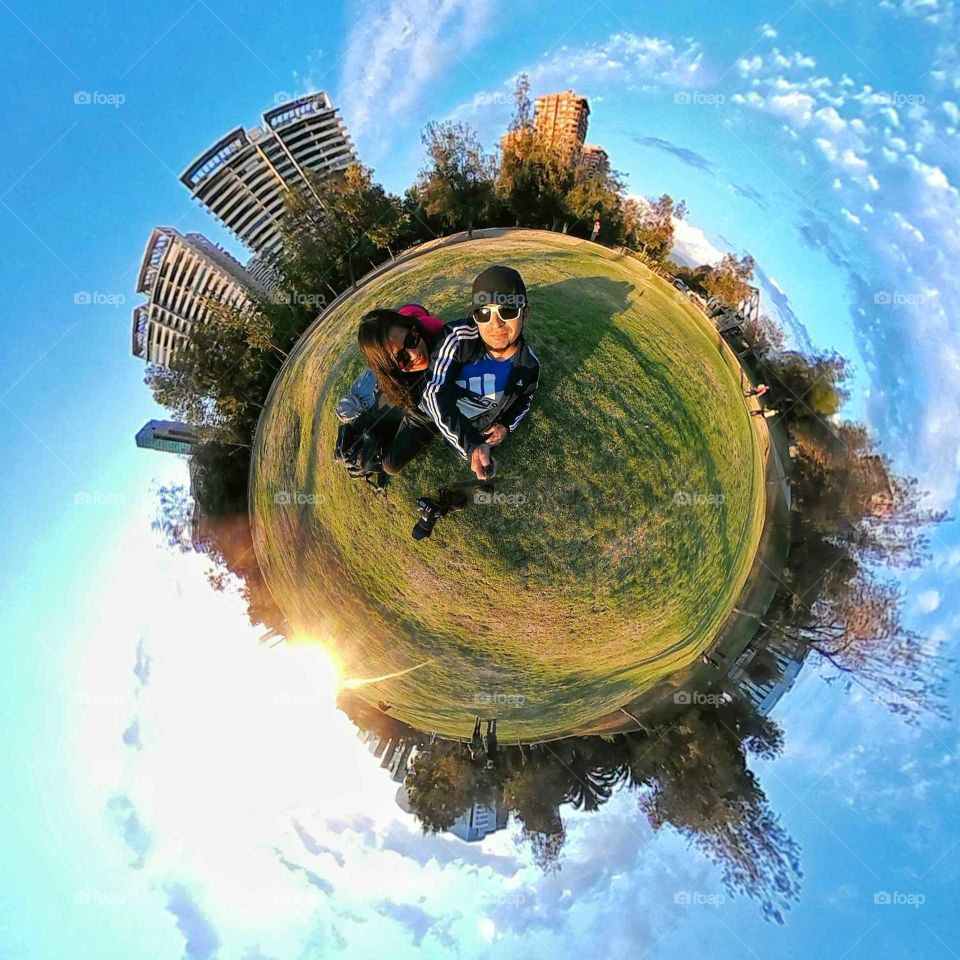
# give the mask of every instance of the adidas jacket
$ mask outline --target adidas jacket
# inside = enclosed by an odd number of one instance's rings
[[[446,334],[434,348],[427,384],[419,405],[436,424],[442,436],[467,460],[474,448],[486,442],[482,431],[494,424],[501,424],[512,433],[527,414],[539,382],[540,361],[522,338],[503,393],[496,405],[475,419],[468,419],[457,405],[457,398],[471,393],[456,383],[463,365],[481,359],[485,349],[476,324],[470,317],[447,324]]]

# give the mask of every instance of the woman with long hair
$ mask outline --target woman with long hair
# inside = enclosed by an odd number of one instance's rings
[[[358,332],[359,348],[375,378],[380,394],[376,430],[383,443],[383,471],[390,475],[397,475],[439,433],[436,425],[418,406],[425,385],[431,351],[440,336],[445,321],[431,315],[421,305],[409,304],[397,310],[375,309],[368,312],[361,320]]]

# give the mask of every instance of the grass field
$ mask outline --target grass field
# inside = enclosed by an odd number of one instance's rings
[[[636,260],[563,235],[525,230],[433,250],[379,277],[329,314],[304,337],[283,370],[265,410],[256,436],[250,500],[257,552],[270,589],[302,641],[328,644],[349,677],[374,677],[425,666],[357,690],[371,702],[391,702],[393,715],[421,729],[467,738],[476,715],[498,716],[500,739],[536,740],[589,724],[698,656],[723,625],[749,572],[762,529],[764,509],[763,463],[740,391],[736,361],[700,313]],[[493,261],[515,266],[525,277],[532,306],[526,337],[542,362],[541,384],[527,422],[496,451],[501,468],[496,490],[524,500],[517,506],[475,504],[440,521],[432,540],[412,541],[416,497],[472,477],[465,463],[438,439],[379,499],[331,460],[338,425],[332,408],[362,367],[354,338],[359,317],[369,308],[417,301],[449,321],[465,314],[473,276]],[[676,494],[713,501],[678,504]],[[281,491],[294,502],[277,503]]]

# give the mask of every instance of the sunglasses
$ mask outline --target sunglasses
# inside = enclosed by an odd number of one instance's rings
[[[419,331],[415,328],[411,328],[404,340],[403,347],[394,355],[394,359],[398,367],[403,369],[409,366],[414,360],[414,352],[418,347],[422,339]]]
[[[485,305],[475,309],[472,314],[474,320],[479,324],[489,322],[492,318],[496,310],[501,320],[506,321],[515,320],[520,317],[522,311],[522,307],[499,305]]]

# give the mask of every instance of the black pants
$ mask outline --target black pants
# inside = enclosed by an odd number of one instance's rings
[[[398,474],[438,435],[439,431],[435,424],[419,414],[404,413],[395,408],[383,412],[377,425],[376,432],[381,441],[383,452],[383,468],[386,473],[393,476]]]

